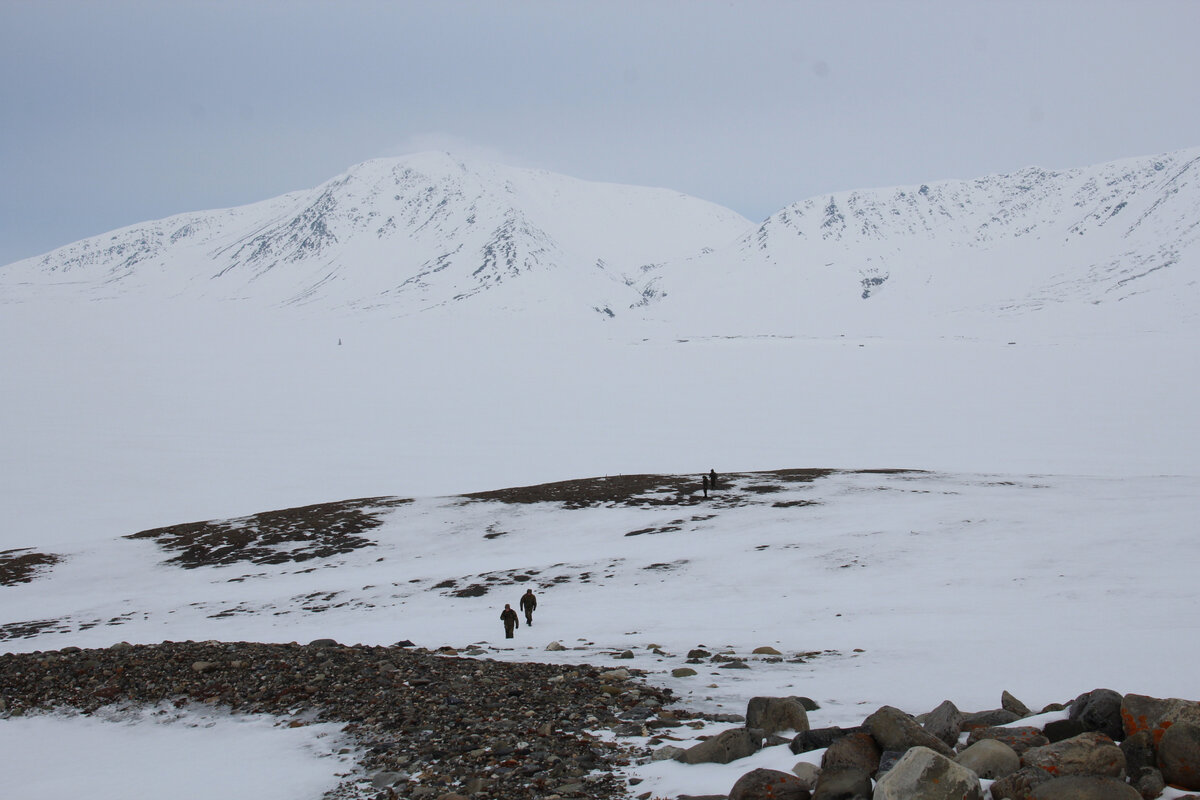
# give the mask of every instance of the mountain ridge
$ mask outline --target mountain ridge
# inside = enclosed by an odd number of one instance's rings
[[[407,315],[470,301],[512,311],[548,305],[578,315],[674,321],[753,318],[780,330],[795,328],[800,317],[826,329],[838,321],[884,317],[912,321],[926,315],[1019,314],[1067,304],[1098,306],[1148,293],[1162,296],[1171,316],[1194,321],[1195,270],[1200,267],[1200,148],[1062,171],[1031,167],[1005,174],[900,187],[835,192],[795,202],[756,225],[728,209],[669,190],[582,181],[550,172],[464,162],[442,152],[366,161],[314,188],[239,207],[183,214],[133,225],[0,268],[0,300],[14,301],[64,289],[102,300],[124,296],[197,297]]]

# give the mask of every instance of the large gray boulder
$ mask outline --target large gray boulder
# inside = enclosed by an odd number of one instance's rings
[[[871,800],[873,788],[870,775],[862,770],[850,765],[821,771],[813,795],[813,800]]]
[[[1200,725],[1184,721],[1172,725],[1163,734],[1157,748],[1158,765],[1163,777],[1167,783],[1189,790],[1200,790]]]
[[[953,702],[946,700],[924,717],[923,726],[925,730],[939,739],[952,748],[956,746],[965,718],[962,712],[957,708]]]
[[[898,709],[890,706],[883,706],[865,720],[864,725],[883,751],[894,750],[902,752],[914,747],[924,747],[948,758],[953,758],[954,751],[940,739],[922,728],[914,719]]]
[[[912,747],[876,784],[872,800],[982,800],[983,795],[979,779],[973,772],[932,749],[921,746]]]
[[[1089,732],[1066,740],[1027,750],[1022,757],[1023,765],[1039,767],[1057,776],[1083,775],[1117,777],[1123,776],[1126,765],[1124,752],[1108,737],[1100,732]]]
[[[1123,781],[1110,777],[1082,776],[1066,776],[1052,779],[1034,788],[1031,796],[1032,800],[1142,800],[1141,795],[1131,786]]]
[[[811,793],[797,776],[777,770],[762,768],[758,768],[740,777],[729,792],[728,800],[810,800]]]
[[[862,770],[869,775],[874,775],[879,767],[881,752],[874,738],[866,733],[856,733],[841,738],[833,742],[822,756],[821,767],[823,771],[848,766],[852,766]]]
[[[1125,733],[1122,718],[1122,695],[1110,689],[1098,689],[1079,695],[1069,706],[1069,719],[1082,722],[1088,731],[1099,731],[1115,741],[1124,738]]]
[[[675,757],[675,760],[688,764],[711,763],[727,764],[735,760],[749,756],[761,749],[762,736],[760,731],[734,727],[693,746]]]
[[[991,785],[990,790],[992,800],[1029,800],[1034,789],[1038,786],[1053,779],[1051,774],[1038,767],[1024,767],[1015,772],[997,780]]]
[[[1033,715],[1033,712],[1023,703],[1006,690],[1002,692],[1001,707],[1015,714],[1020,718],[1025,718]]]
[[[956,762],[972,771],[982,779],[994,780],[1008,776],[1021,768],[1021,758],[1014,749],[998,739],[983,739],[968,747],[955,758]]]
[[[1179,722],[1189,722],[1200,725],[1200,703],[1176,698],[1161,699],[1143,695],[1129,694],[1123,700],[1120,711],[1126,736],[1131,736],[1142,730],[1151,731],[1156,746],[1166,729]]]
[[[796,697],[754,697],[748,703],[746,715],[746,727],[762,729],[766,735],[788,730],[799,732],[810,730],[806,709],[800,699]]]

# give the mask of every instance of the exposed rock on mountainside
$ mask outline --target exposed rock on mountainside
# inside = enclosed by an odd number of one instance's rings
[[[266,305],[313,305],[412,313],[487,293],[521,278],[522,296],[505,291],[500,302],[523,308],[530,298],[592,314],[594,308],[624,309],[643,300],[632,278],[643,264],[699,253],[706,247],[726,244],[748,228],[751,222],[724,208],[667,190],[586,182],[545,172],[460,162],[443,153],[367,161],[316,188],[237,208],[187,214],[132,226],[87,239],[0,270],[0,298],[19,298],[59,289],[85,292],[89,298],[191,296],[258,301]]]
[[[753,320],[758,326],[821,329],[860,317],[921,320],[932,314],[1015,314],[1068,304],[1088,308],[1151,294],[1165,297],[1173,317],[1195,319],[1196,272],[1200,269],[1200,148],[1059,172],[1032,167],[1011,174],[887,189],[847,191],[796,202],[757,225],[719,206],[664,190],[583,182],[550,173],[460,162],[442,153],[363,162],[320,187],[237,208],[188,214],[118,229],[0,269],[0,302],[63,291],[94,298],[201,297],[406,314],[489,297],[487,307],[511,310],[549,309],[582,319]]]

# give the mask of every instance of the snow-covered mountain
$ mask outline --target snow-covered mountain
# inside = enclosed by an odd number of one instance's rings
[[[582,181],[551,173],[460,161],[438,153],[364,162],[319,187],[238,208],[181,215],[96,236],[0,269],[0,302],[67,290],[96,298],[181,296],[252,300],[270,306],[302,305],[403,315],[436,307],[488,306],[521,310],[542,307],[578,316],[661,320],[696,331],[827,334],[856,327],[902,330],[933,320],[960,322],[965,314],[992,320],[1049,310],[1068,330],[1082,317],[1105,317],[1112,308],[1157,325],[1196,320],[1200,242],[1200,148],[1061,172],[1030,168],[1012,174],[895,188],[841,192],[797,202],[756,226],[730,210],[671,191]]]
[[[758,325],[776,332],[799,325],[828,332],[847,323],[902,319],[914,324],[925,315],[956,315],[975,312],[994,317],[1058,308],[1077,315],[1085,308],[1119,304],[1140,297],[1153,299],[1144,313],[1149,319],[1196,320],[1200,264],[1200,148],[1196,149],[1060,172],[1029,168],[1012,174],[887,189],[842,192],[801,201],[773,215],[730,248],[659,268],[644,288],[645,295],[665,298],[658,313],[669,318],[701,308],[710,322],[745,325],[745,310],[753,307]]]
[[[315,304],[324,307],[379,308],[405,314],[485,294],[510,307],[556,301],[588,309],[625,308],[641,299],[627,275],[645,264],[696,254],[704,248],[727,244],[752,224],[728,209],[668,190],[587,182],[550,173],[484,164],[466,164],[439,152],[405,157],[364,162],[320,186],[243,207],[185,214],[132,226],[71,244],[38,258],[18,262],[0,271],[5,297],[25,297],[67,287],[94,297],[187,296],[260,300],[269,305]],[[522,292],[491,291],[521,282]]]

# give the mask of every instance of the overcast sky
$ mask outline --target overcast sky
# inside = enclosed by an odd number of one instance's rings
[[[1065,168],[1200,145],[1200,2],[1054,2],[702,2],[570,2],[368,2],[120,0],[0,0],[0,265],[114,228],[181,212],[243,204],[316,185],[364,159],[434,149],[589,179],[667,187],[715,201],[758,221],[796,200],[837,190],[976,177],[1030,165]]]

